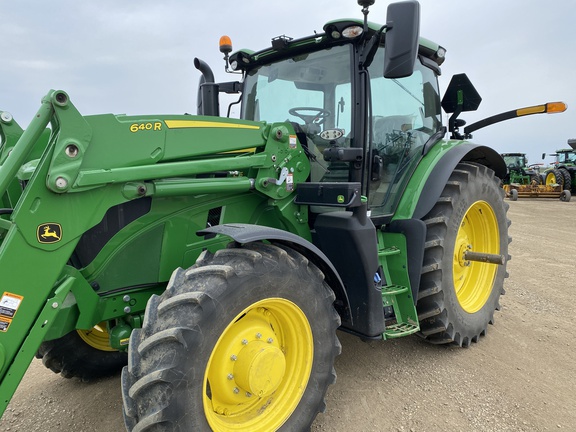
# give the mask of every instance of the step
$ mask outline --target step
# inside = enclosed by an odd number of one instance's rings
[[[403,337],[417,332],[419,331],[419,325],[411,323],[397,323],[386,328],[386,329],[382,336],[384,340]]]
[[[387,285],[382,287],[382,296],[394,296],[408,292],[408,287],[399,285]]]

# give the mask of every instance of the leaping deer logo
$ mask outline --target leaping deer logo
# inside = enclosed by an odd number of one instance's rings
[[[40,243],[53,243],[57,242],[61,240],[62,232],[61,225],[54,223],[47,223],[39,226],[37,232],[37,238]]]

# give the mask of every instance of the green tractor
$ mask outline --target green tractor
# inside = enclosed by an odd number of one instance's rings
[[[543,177],[545,184],[559,184],[564,189],[572,192],[576,192],[576,139],[568,139],[568,144],[572,147],[569,149],[561,149],[552,154],[555,158],[553,165],[544,172]]]
[[[49,91],[29,126],[23,131],[8,112],[0,112],[0,198],[0,281],[0,414],[4,411],[35,354],[50,369],[67,377],[90,379],[122,371],[123,412],[128,431],[249,431],[306,430],[323,408],[327,387],[335,381],[334,360],[341,350],[337,329],[367,340],[385,340],[415,334],[432,343],[468,346],[486,334],[503,291],[509,245],[507,210],[499,180],[506,175],[506,164],[493,149],[467,141],[471,131],[508,117],[561,110],[556,103],[500,115],[464,129],[459,113],[476,109],[481,99],[463,74],[455,77],[441,102],[437,80],[446,50],[419,35],[419,3],[412,1],[390,4],[384,26],[367,22],[370,0],[360,1],[365,19],[330,20],[320,33],[298,39],[275,37],[269,49],[232,51],[226,39],[221,47],[227,68],[240,79],[216,84],[210,67],[196,58],[195,65],[202,72],[197,115],[81,115],[65,90]],[[219,116],[219,93],[239,94],[240,120]],[[442,109],[451,114],[448,128],[442,125]]]
[[[507,168],[507,172],[505,178],[503,179],[503,184],[509,184],[514,183],[522,185],[528,185],[533,184],[537,185],[541,184],[541,179],[539,174],[538,165],[528,165],[528,160],[525,153],[501,153]]]

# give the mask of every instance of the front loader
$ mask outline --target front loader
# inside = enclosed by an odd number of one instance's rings
[[[197,115],[81,115],[65,90],[50,90],[27,129],[21,130],[7,112],[0,113],[1,148],[0,191],[3,208],[0,217],[0,413],[5,409],[34,355],[62,376],[89,379],[122,371],[123,413],[128,431],[245,431],[306,430],[325,407],[324,395],[336,376],[333,364],[341,349],[336,330],[346,331],[366,340],[395,338],[416,334],[434,344],[470,345],[485,335],[503,292],[509,241],[507,211],[499,179],[506,174],[506,165],[493,149],[473,143],[458,114],[477,108],[480,98],[464,75],[453,80],[441,102],[437,80],[446,50],[419,35],[419,3],[412,1],[390,4],[385,26],[367,22],[369,1],[359,1],[365,18],[328,21],[322,32],[298,39],[278,36],[266,50],[232,52],[226,38],[222,46],[227,68],[240,80],[216,84],[210,67],[197,58],[194,63],[201,72]],[[239,94],[240,120],[220,116],[218,94]],[[442,107],[452,115],[447,129],[442,123]]]

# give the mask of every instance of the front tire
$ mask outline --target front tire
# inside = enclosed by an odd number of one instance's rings
[[[420,335],[428,341],[437,344],[452,343],[461,346],[468,346],[486,333],[488,324],[493,324],[494,311],[500,309],[499,298],[503,291],[503,280],[507,277],[506,266],[463,260],[466,250],[477,252],[503,255],[508,260],[508,232],[509,222],[506,217],[508,206],[503,199],[503,192],[493,171],[482,165],[463,162],[456,167],[446,185],[437,203],[424,219],[427,229],[424,260],[417,306],[421,330]]]
[[[244,431],[307,430],[318,413],[325,409],[324,397],[329,385],[335,381],[334,360],[341,350],[336,334],[340,319],[333,306],[335,295],[323,280],[323,274],[302,255],[288,248],[253,242],[241,248],[230,248],[211,253],[205,251],[191,270],[175,270],[167,289],[160,297],[154,295],[149,301],[142,329],[133,331],[129,348],[129,363],[122,376],[125,421],[128,430],[165,431]]]

